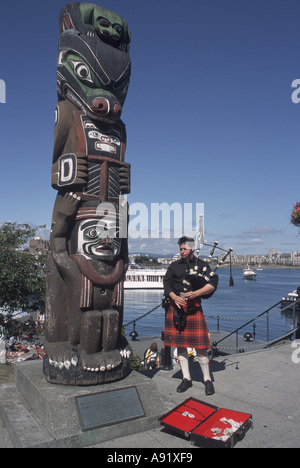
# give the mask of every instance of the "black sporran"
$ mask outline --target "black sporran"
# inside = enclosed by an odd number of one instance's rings
[[[183,309],[179,308],[180,309],[176,308],[174,309],[173,318],[173,322],[176,329],[180,332],[184,330],[186,326],[187,322],[187,315],[185,311]]]

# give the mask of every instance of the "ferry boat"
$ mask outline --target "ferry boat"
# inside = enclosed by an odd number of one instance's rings
[[[243,279],[251,280],[255,280],[257,275],[255,271],[247,266],[248,267],[243,270]]]
[[[296,301],[299,297],[298,292],[300,293],[300,288],[298,288],[295,290],[290,292],[287,297],[282,297],[281,304],[281,308],[285,308],[287,307],[290,309],[292,309],[294,304],[296,303],[296,309],[298,311],[300,310],[300,306],[298,302],[297,304]]]
[[[133,268],[129,268],[126,274],[124,285],[124,290],[143,289],[164,289],[163,280],[167,270],[165,269],[153,269]]]

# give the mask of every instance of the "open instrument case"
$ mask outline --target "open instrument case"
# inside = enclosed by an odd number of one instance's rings
[[[252,414],[244,413],[217,407],[193,398],[189,398],[172,410],[160,418],[161,424],[167,429],[191,440],[193,444],[200,447],[215,448],[229,448],[234,447],[236,443],[244,438],[247,431],[253,426]]]

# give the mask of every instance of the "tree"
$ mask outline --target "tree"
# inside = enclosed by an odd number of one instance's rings
[[[38,228],[33,228],[29,225],[12,223],[9,222],[4,224],[0,228],[0,308],[10,315],[17,310],[25,311],[30,313],[44,308],[45,294],[45,279],[44,266],[46,262],[45,256],[35,257],[23,248],[29,240],[34,237]]]

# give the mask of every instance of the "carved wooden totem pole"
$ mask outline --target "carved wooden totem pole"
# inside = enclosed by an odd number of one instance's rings
[[[88,3],[71,2],[66,5],[60,14],[60,31],[57,73],[57,85],[59,101],[56,112],[52,176],[52,185],[58,192],[54,208],[51,238],[51,250],[48,260],[46,306],[46,317],[44,374],[47,380],[53,383],[69,385],[91,385],[115,381],[129,374],[129,345],[121,333],[123,321],[123,282],[128,262],[127,235],[127,203],[123,195],[130,192],[130,165],[124,161],[126,138],[125,126],[120,119],[129,84],[131,67],[129,54],[130,38],[127,23],[119,16],[101,7]]]

